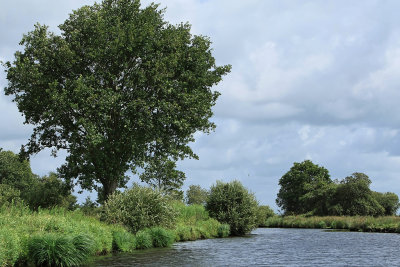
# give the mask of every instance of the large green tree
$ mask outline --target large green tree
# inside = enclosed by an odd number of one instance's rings
[[[288,172],[281,177],[279,181],[280,189],[277,196],[276,203],[287,214],[296,214],[311,213],[321,215],[326,214],[328,207],[328,203],[329,196],[334,191],[328,170],[313,163],[309,160],[306,160],[300,163],[295,163]]]
[[[25,35],[20,43],[24,49],[15,53],[15,61],[5,63],[9,83],[5,90],[6,95],[13,95],[19,109],[25,117],[25,122],[35,126],[30,140],[22,149],[22,155],[28,156],[37,153],[46,147],[53,148],[54,155],[60,148],[69,152],[65,163],[59,170],[65,178],[76,181],[85,189],[92,189],[101,184],[104,198],[126,183],[125,173],[130,169],[134,170],[155,154],[161,155],[175,159],[196,156],[188,145],[197,131],[208,132],[216,126],[208,120],[212,115],[211,109],[220,93],[210,90],[230,70],[230,66],[217,66],[211,52],[210,41],[207,37],[191,35],[189,24],[171,25],[163,19],[163,11],[154,4],[142,8],[139,0],[105,0],[99,4],[83,7],[73,12],[65,22],[59,26],[61,36],[50,32],[46,26],[36,24],[34,30]]]

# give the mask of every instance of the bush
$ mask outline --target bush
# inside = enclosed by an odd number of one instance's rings
[[[115,251],[128,252],[132,252],[136,247],[136,239],[134,235],[128,232],[124,231],[114,231],[113,234],[113,250]]]
[[[217,219],[219,222],[229,224],[232,235],[243,235],[250,232],[252,230],[257,227],[256,216],[258,204],[253,194],[248,191],[239,181],[233,181],[229,183],[224,183],[217,180],[217,184],[211,187],[209,197],[206,204],[206,208],[209,212],[210,217]]]
[[[152,243],[154,247],[168,247],[172,245],[174,241],[175,238],[174,233],[161,227],[154,227],[149,230],[152,240]]]
[[[169,201],[168,197],[164,196],[158,191],[152,190],[151,188],[134,185],[132,188],[127,190],[122,193],[117,193],[110,196],[104,207],[104,217],[107,222],[112,224],[119,223],[124,225],[129,228],[131,232],[135,233],[142,229],[157,226],[170,227],[175,223],[176,213]]]
[[[266,205],[262,205],[257,207],[257,214],[256,212],[257,220],[257,226],[261,227],[265,227],[266,226],[266,222],[268,218],[273,216],[275,215],[274,211],[268,206]]]
[[[145,249],[150,248],[154,245],[153,244],[152,238],[148,230],[141,230],[136,233],[136,248],[139,249]]]

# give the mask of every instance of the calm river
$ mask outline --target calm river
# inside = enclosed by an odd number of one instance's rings
[[[254,265],[261,266],[400,266],[400,234],[367,233],[351,232],[338,232],[310,229],[277,229],[256,229],[250,236],[231,238],[202,240],[190,242],[176,243],[170,248],[145,250],[127,254],[119,254],[102,258],[94,262],[91,266],[227,266],[249,266]]]

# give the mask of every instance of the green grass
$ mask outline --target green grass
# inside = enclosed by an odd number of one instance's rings
[[[170,247],[173,243],[175,240],[175,236],[174,232],[165,229],[161,227],[153,227],[148,231],[152,239],[152,243],[154,247]]]
[[[136,249],[144,249],[154,247],[169,247],[176,241],[183,241],[230,236],[229,226],[222,224],[208,216],[208,212],[200,205],[187,206],[182,203],[175,202],[173,205],[179,215],[176,219],[177,223],[170,229],[155,227],[140,230],[135,235],[129,232],[122,225],[112,225],[101,222],[98,218],[89,216],[80,211],[69,211],[59,208],[48,210],[39,209],[36,213],[21,204],[4,206],[0,208],[0,267],[17,265],[54,266],[77,266],[86,262],[90,257],[108,253],[112,251],[130,252]]]
[[[230,229],[228,225],[224,225],[220,223],[216,220],[209,217],[209,215],[204,206],[200,205],[193,205],[187,206],[179,202],[174,203],[174,207],[178,212],[179,215],[177,219],[177,223],[174,229],[175,235],[175,241],[191,241],[199,239],[203,239],[221,237],[226,237],[230,235]]]
[[[43,265],[72,266],[78,265],[85,261],[89,256],[108,253],[112,251],[113,247],[113,232],[117,231],[128,234],[128,232],[122,226],[110,225],[100,222],[97,218],[85,216],[80,211],[72,212],[57,208],[50,210],[41,210],[34,212],[23,206],[8,205],[0,208],[0,266],[12,266],[16,264],[24,265],[28,264]]]
[[[320,217],[314,216],[310,217],[300,216],[275,216],[267,219],[266,223],[266,227],[296,228],[311,228],[334,229],[346,229],[352,231],[375,232],[400,233],[400,217],[394,216],[377,217],[363,216],[328,216]]]
[[[116,251],[125,252],[129,252],[133,251],[136,247],[136,236],[128,232],[118,230],[113,232],[113,250]]]
[[[147,249],[153,247],[153,241],[151,235],[148,230],[141,230],[136,233],[136,248],[139,249]]]

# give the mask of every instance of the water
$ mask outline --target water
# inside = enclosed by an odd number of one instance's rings
[[[218,266],[329,266],[400,266],[400,234],[346,232],[337,232],[314,229],[256,229],[251,235],[244,237],[202,240],[189,242],[177,243],[170,248],[145,250],[127,254],[119,254],[102,258],[94,262],[91,266]]]

